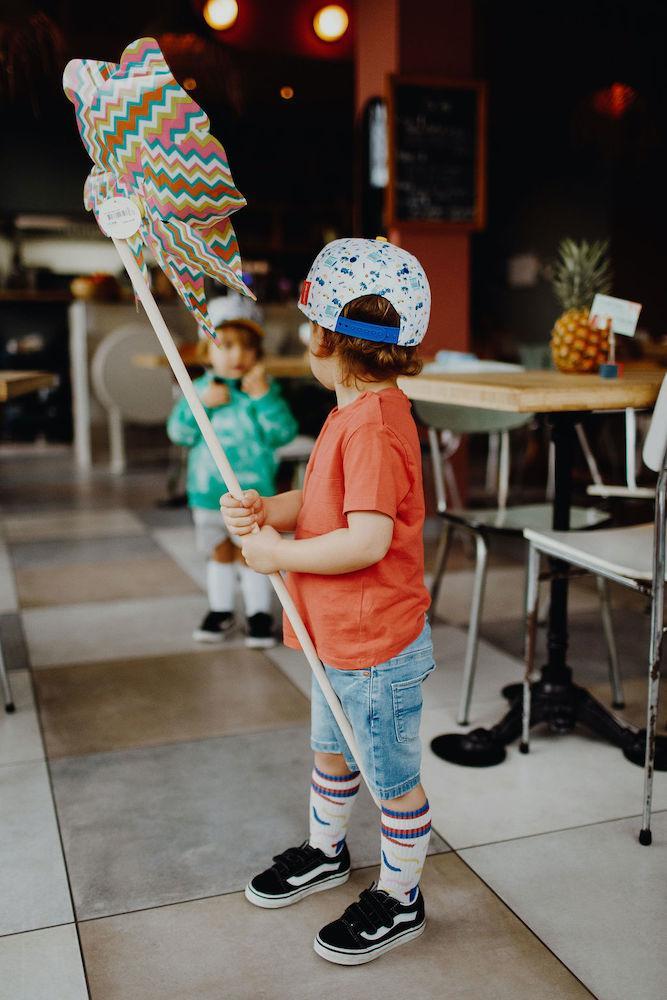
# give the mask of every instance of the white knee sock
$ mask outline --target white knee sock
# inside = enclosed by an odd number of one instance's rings
[[[420,810],[402,812],[391,810],[382,805],[381,830],[381,868],[378,887],[396,897],[404,904],[412,902],[417,894],[417,889],[425,860],[430,836],[431,824],[430,806],[427,801]]]
[[[251,617],[260,612],[270,614],[271,608],[272,586],[267,576],[256,572],[246,565],[239,565],[240,581],[244,602],[246,617]]]
[[[360,775],[358,771],[341,776],[333,776],[325,774],[314,768],[312,774],[310,797],[310,827],[309,842],[312,847],[320,848],[327,856],[335,856],[342,848],[345,839],[353,805],[360,785]]]
[[[210,610],[218,612],[230,612],[234,610],[236,583],[236,568],[234,563],[221,563],[210,559],[207,563],[207,591]]]

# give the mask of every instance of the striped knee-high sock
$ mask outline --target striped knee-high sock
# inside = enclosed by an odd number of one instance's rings
[[[413,902],[417,894],[417,889],[427,852],[431,827],[431,815],[428,800],[420,810],[402,812],[391,810],[382,805],[381,848],[381,868],[378,887],[396,897],[403,903]]]
[[[328,775],[314,768],[312,774],[310,797],[310,827],[309,842],[311,846],[319,848],[329,856],[334,856],[342,849],[352,809],[360,784],[360,775],[358,771],[339,776]]]

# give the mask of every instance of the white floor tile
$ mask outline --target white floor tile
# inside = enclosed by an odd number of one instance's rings
[[[654,844],[647,848],[637,843],[638,820],[630,819],[463,851],[463,859],[485,880],[558,957],[573,971],[596,996],[605,1000],[655,1000],[664,995],[667,978],[667,953],[664,946],[667,921],[667,896],[664,877],[667,870],[667,812],[654,815]]]
[[[424,705],[426,709],[446,705],[459,704],[468,635],[467,629],[435,624],[432,630],[435,660],[437,667],[424,686]],[[479,705],[498,698],[500,690],[504,685],[522,682],[524,669],[520,661],[495,648],[483,640],[478,643],[477,663],[471,705],[471,722],[475,721]]]
[[[151,532],[156,541],[167,554],[206,592],[206,561],[203,555],[197,551],[195,543],[195,536],[193,527],[181,527],[161,529],[155,529]],[[241,622],[245,618],[245,613],[239,586],[236,597],[236,612]],[[276,622],[280,621],[282,610],[278,600],[274,593],[272,613]]]
[[[73,924],[34,931],[0,939],[0,1000],[87,1000],[88,995],[77,936]]]
[[[0,936],[70,922],[73,918],[62,853],[45,765],[41,763],[0,766],[0,801],[2,805],[2,822],[0,826]]]
[[[637,814],[641,811],[643,775],[642,769],[626,761],[621,751],[581,731],[563,736],[552,735],[541,729],[533,731],[530,755],[520,755],[516,742],[509,747],[506,762],[495,767],[477,769],[456,766],[436,757],[430,749],[430,739],[443,733],[459,731],[452,707],[425,710],[422,722],[422,738],[424,745],[422,779],[428,793],[433,815],[433,824],[442,837],[456,849],[558,830]],[[476,724],[488,727],[497,722],[506,707],[505,701],[479,703]],[[667,809],[667,772],[655,774],[654,805],[656,809]]]
[[[14,714],[5,714],[0,705],[0,766],[43,759],[44,755],[41,736],[34,704],[28,670],[14,671],[10,674],[10,682],[16,710]]]
[[[462,629],[444,625],[436,625],[433,629],[434,652],[437,668],[424,686],[424,709],[458,704],[463,673],[467,632]],[[498,697],[501,687],[507,684],[521,682],[523,675],[523,665],[518,661],[481,640],[479,644],[476,676],[474,685],[471,718],[474,718],[479,706]],[[310,697],[311,671],[304,654],[300,651],[280,645],[266,652],[270,658],[306,696]]]
[[[139,519],[129,511],[117,508],[105,510],[73,510],[56,513],[47,513],[14,515],[3,518],[3,526],[7,539],[11,542],[33,542],[41,540],[58,538],[67,539],[98,537],[109,537],[119,535],[143,534],[145,529]]]

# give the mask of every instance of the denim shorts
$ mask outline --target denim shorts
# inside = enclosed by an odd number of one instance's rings
[[[404,794],[420,783],[421,745],[419,734],[422,705],[422,682],[435,668],[430,627],[427,621],[418,638],[390,660],[367,669],[343,670],[325,665],[325,671],[340,701],[354,732],[363,769],[379,799],[388,800]],[[317,682],[313,676],[311,704],[311,747],[319,753],[342,753],[349,768],[355,770],[356,764]]]

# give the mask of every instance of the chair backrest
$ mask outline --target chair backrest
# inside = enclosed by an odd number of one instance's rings
[[[667,449],[667,374],[663,380],[655,406],[649,429],[644,443],[643,454],[644,463],[655,472],[660,472],[664,466]]]
[[[135,356],[156,351],[155,335],[148,322],[139,320],[121,326],[107,335],[100,343],[93,357],[91,368],[91,377],[96,396],[107,410],[118,410],[125,421],[147,426],[164,424],[174,404],[173,379],[168,367],[147,368],[135,364]]]

